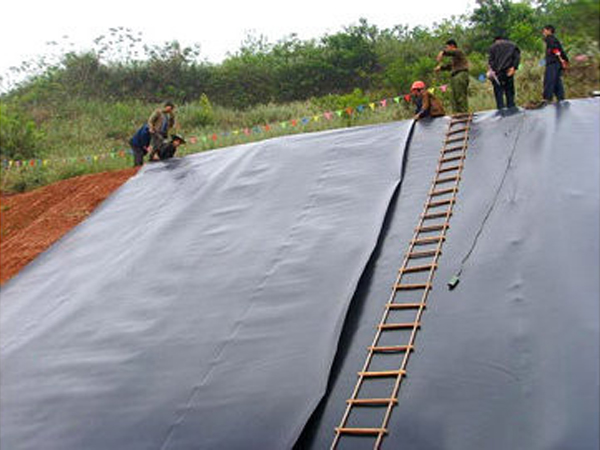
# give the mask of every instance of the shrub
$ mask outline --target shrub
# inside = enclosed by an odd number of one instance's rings
[[[215,124],[215,116],[212,105],[207,95],[203,93],[197,101],[186,105],[180,108],[179,118],[178,119],[181,126],[186,129],[197,128],[209,126]]]
[[[9,108],[9,105],[2,103],[0,106],[0,157],[10,159],[26,159],[34,157],[37,151],[43,146],[44,133],[38,129],[33,119],[26,113],[17,109]]]

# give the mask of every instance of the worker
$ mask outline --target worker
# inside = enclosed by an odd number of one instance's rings
[[[436,97],[430,92],[426,90],[426,84],[422,81],[415,81],[411,87],[411,97],[412,101],[415,106],[415,113],[414,120],[420,120],[421,118],[432,117],[437,117],[444,116],[445,112],[441,100]]]
[[[175,154],[179,146],[186,143],[184,138],[177,134],[172,134],[170,142],[162,144],[154,155],[151,155],[150,161],[163,160],[172,158]]]
[[[543,94],[544,102],[548,103],[552,101],[554,96],[560,101],[564,100],[565,94],[562,79],[562,73],[568,67],[569,59],[560,42],[555,35],[555,27],[552,25],[545,25],[542,31],[546,45],[545,68],[543,87]]]
[[[452,108],[454,113],[463,113],[468,112],[468,98],[469,76],[468,71],[469,65],[468,60],[464,52],[458,48],[457,42],[453,39],[449,39],[446,43],[444,50],[440,51],[436,59],[438,64],[435,68],[435,72],[444,71],[451,71],[451,81],[450,79]],[[442,64],[443,57],[452,57],[451,63]]]
[[[134,162],[134,166],[139,166],[143,165],[144,156],[148,153],[148,148],[151,140],[151,136],[147,122],[142,127],[140,127],[129,141],[133,154]]]
[[[175,123],[175,116],[174,114],[175,106],[171,101],[166,101],[162,109],[160,108],[156,109],[151,115],[148,120],[148,125],[151,136],[151,140],[149,149],[150,155],[150,160],[154,159],[155,156],[167,137],[170,129],[174,127]]]
[[[489,54],[488,65],[489,63],[488,77],[493,83],[495,98],[498,109],[515,107],[515,95],[514,76],[519,67],[520,59],[520,49],[515,43],[501,36],[494,38],[494,42],[489,50]],[[504,99],[506,96],[506,104]]]

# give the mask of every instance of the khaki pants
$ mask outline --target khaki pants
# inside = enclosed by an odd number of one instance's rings
[[[452,76],[450,84],[452,91],[451,93],[452,107],[454,113],[463,113],[468,112],[468,97],[469,75],[467,71],[461,71]]]

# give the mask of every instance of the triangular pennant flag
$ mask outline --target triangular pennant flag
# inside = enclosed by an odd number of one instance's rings
[[[400,98],[401,97],[397,96],[393,98],[393,99],[395,103],[400,103]]]
[[[376,104],[374,103],[369,103],[369,107],[373,110],[375,110]]]
[[[297,121],[296,119],[292,119],[290,122],[292,126],[296,126],[297,125]]]
[[[352,107],[347,107],[346,110],[345,110],[348,115],[352,115],[353,109]]]
[[[363,111],[365,108],[365,106],[363,105],[359,105],[357,108],[357,110],[359,113]]]
[[[250,135],[250,130],[247,128],[246,128],[243,130],[244,134],[249,135]]]
[[[302,119],[302,123],[304,124],[308,124],[306,123],[310,122],[310,119],[307,117],[303,117]]]
[[[264,129],[266,132],[270,131],[271,128],[269,124],[265,124],[267,125],[264,125]]]
[[[329,111],[328,111],[324,113],[324,117],[325,116],[327,120],[331,120],[332,116],[332,113]]]
[[[382,107],[385,108],[387,105],[387,99],[384,99],[379,102]]]
[[[435,87],[432,87],[428,89],[428,91],[430,94],[434,94],[435,90]]]
[[[216,133],[213,133],[211,137],[212,140],[215,141],[219,138],[218,137]]]
[[[206,135],[204,135],[202,136],[202,140],[205,144],[206,143],[208,139]]]
[[[441,93],[442,92],[446,92],[448,87],[447,85],[444,85],[440,86]]]
[[[410,94],[406,94],[404,97],[404,99],[406,102],[410,102],[411,100],[411,96]]]
[[[283,129],[287,128],[287,124],[288,126],[287,122],[281,122],[280,125],[282,129],[283,127]]]
[[[340,118],[343,113],[343,110],[337,110],[336,113]]]
[[[315,115],[314,117],[313,115],[313,121],[318,122],[320,120],[320,116],[319,115]]]

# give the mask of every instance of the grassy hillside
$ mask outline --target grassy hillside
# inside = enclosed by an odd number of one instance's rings
[[[539,63],[545,51],[539,28],[548,21],[554,23],[572,60],[572,68],[565,77],[568,98],[586,97],[590,91],[600,89],[599,3],[592,0],[548,0],[536,3],[501,0],[479,0],[473,11],[427,28],[399,26],[382,30],[364,20],[341,31],[318,39],[303,41],[292,35],[272,44],[259,37],[250,37],[237,52],[216,65],[201,61],[196,50],[179,46],[176,42],[146,49],[147,54],[138,60],[132,56],[141,43],[128,29],[117,28],[96,40],[98,48],[82,53],[67,52],[56,62],[25,63],[17,72],[31,74],[0,97],[0,155],[2,159],[1,191],[15,192],[22,191],[75,175],[121,168],[131,165],[127,141],[147,119],[151,111],[168,99],[177,103],[178,131],[190,140],[181,153],[192,153],[287,134],[405,119],[412,117],[412,107],[403,100],[413,80],[422,79],[436,88],[449,83],[449,75],[434,73],[435,56],[447,38],[456,37],[470,59],[470,107],[473,112],[495,107],[490,83],[477,80],[485,72],[487,49],[494,34],[508,34],[522,49],[522,63],[516,77],[517,101],[521,105],[540,98],[544,68]],[[450,113],[449,92],[438,91]]]

